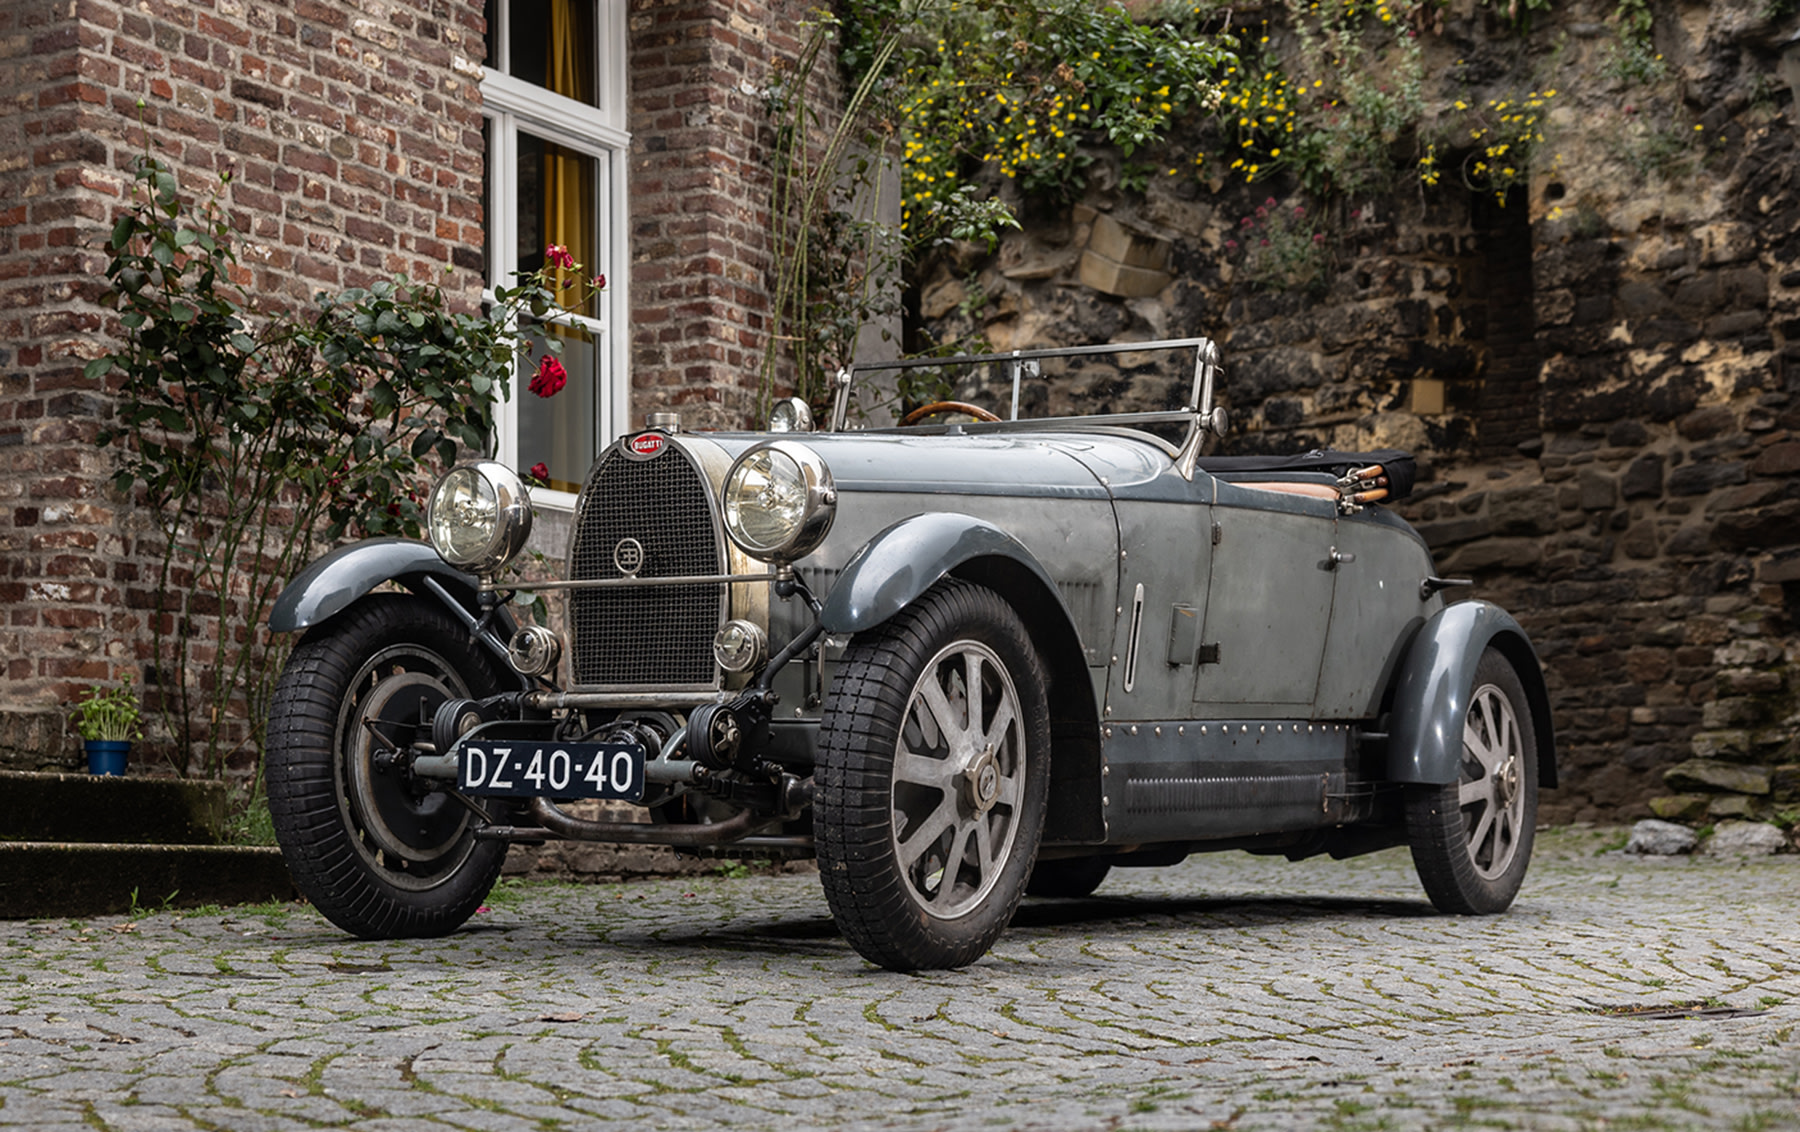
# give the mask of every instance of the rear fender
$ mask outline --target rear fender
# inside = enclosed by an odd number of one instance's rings
[[[1461,736],[1477,665],[1486,648],[1496,648],[1513,666],[1523,684],[1537,739],[1540,785],[1546,789],[1557,785],[1556,757],[1549,701],[1540,663],[1523,629],[1510,615],[1491,603],[1472,599],[1446,606],[1422,627],[1410,645],[1396,682],[1389,731],[1387,776],[1391,781],[1439,785],[1457,780],[1462,754]]]

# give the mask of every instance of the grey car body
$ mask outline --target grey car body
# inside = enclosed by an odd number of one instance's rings
[[[1259,461],[1208,460],[1198,450],[1224,423],[1211,404],[1218,354],[1204,339],[1155,345],[1194,356],[1193,387],[1174,411],[866,429],[843,428],[852,374],[841,375],[834,430],[784,433],[774,444],[825,470],[811,497],[828,529],[792,560],[757,561],[727,521],[766,498],[733,488],[736,469],[773,444],[768,432],[685,433],[672,423],[620,439],[596,461],[577,504],[567,576],[545,588],[566,591],[566,638],[517,627],[501,599],[522,586],[459,571],[417,543],[373,542],[341,549],[296,578],[276,607],[272,628],[308,632],[275,698],[269,774],[277,827],[301,887],[341,926],[365,936],[451,931],[491,886],[506,842],[556,837],[659,842],[707,852],[816,855],[835,917],[869,959],[895,969],[962,965],[989,947],[1025,892],[1084,896],[1115,866],[1166,863],[1208,848],[1345,856],[1409,842],[1431,899],[1448,912],[1499,912],[1511,902],[1529,858],[1536,788],[1555,785],[1554,745],[1543,678],[1526,634],[1502,609],[1477,599],[1448,604],[1421,537],[1377,501],[1388,478],[1354,453]],[[488,795],[470,785],[469,754],[502,743],[587,742],[643,759],[645,822],[575,817],[552,793]],[[761,647],[746,672],[727,671],[713,640],[730,621]],[[363,663],[419,617],[425,658]],[[1017,418],[1021,369],[1108,350],[1012,355],[1012,416]],[[517,671],[535,644],[568,649],[567,669]],[[1143,430],[1174,422],[1187,432],[1169,441]],[[405,599],[371,592],[391,580],[414,592]]]

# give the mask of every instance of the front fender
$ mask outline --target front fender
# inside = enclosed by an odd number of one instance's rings
[[[416,590],[424,577],[436,577],[452,595],[465,603],[465,612],[472,610],[479,583],[478,579],[447,564],[428,543],[396,538],[376,538],[344,546],[311,563],[286,586],[271,607],[267,624],[272,632],[295,632],[325,621],[384,582],[399,581]]]
[[[1397,681],[1391,716],[1387,775],[1392,781],[1441,785],[1458,779],[1462,750],[1462,730],[1481,654],[1490,646],[1500,651],[1512,664],[1524,687],[1537,739],[1540,787],[1551,788],[1557,784],[1555,749],[1549,701],[1539,661],[1523,629],[1507,612],[1486,601],[1473,600],[1449,604],[1422,627],[1410,646]]]
[[[997,557],[1012,560],[1036,575],[1050,595],[1058,594],[1057,588],[1036,558],[1015,537],[986,521],[962,514],[937,512],[908,517],[878,533],[849,560],[823,603],[819,619],[828,633],[843,634],[864,631],[886,621],[959,566],[974,559]]]

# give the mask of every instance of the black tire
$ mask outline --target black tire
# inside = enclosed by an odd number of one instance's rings
[[[1010,923],[1032,870],[1048,798],[1050,741],[1043,669],[1023,623],[1007,603],[987,588],[948,578],[883,626],[852,638],[824,703],[814,816],[817,854],[824,891],[837,924],[857,951],[873,962],[895,971],[962,967],[981,957]],[[974,727],[955,727],[968,719],[966,688],[980,687],[981,711]]]
[[[507,848],[503,843],[475,841],[471,814],[446,792],[417,790],[404,775],[378,773],[371,760],[379,742],[408,746],[440,702],[452,698],[483,698],[504,687],[498,667],[450,614],[431,600],[382,593],[364,598],[302,638],[285,666],[271,702],[265,774],[274,828],[297,887],[331,922],[359,937],[373,939],[429,937],[450,933],[476,911],[498,877]]]
[[[1027,883],[1026,893],[1033,896],[1057,898],[1082,898],[1091,895],[1108,876],[1112,866],[1108,858],[1100,856],[1052,859],[1038,861]]]
[[[1407,787],[1407,826],[1413,859],[1426,893],[1438,910],[1452,914],[1495,914],[1511,906],[1527,871],[1534,842],[1538,784],[1538,746],[1532,717],[1522,682],[1507,658],[1489,648],[1478,663],[1464,723],[1461,768],[1458,781],[1440,786],[1414,785]]]

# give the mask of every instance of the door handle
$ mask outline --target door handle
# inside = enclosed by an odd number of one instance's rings
[[[1328,558],[1332,569],[1345,564],[1353,563],[1356,557],[1354,553],[1340,551],[1334,546],[1329,549]]]

